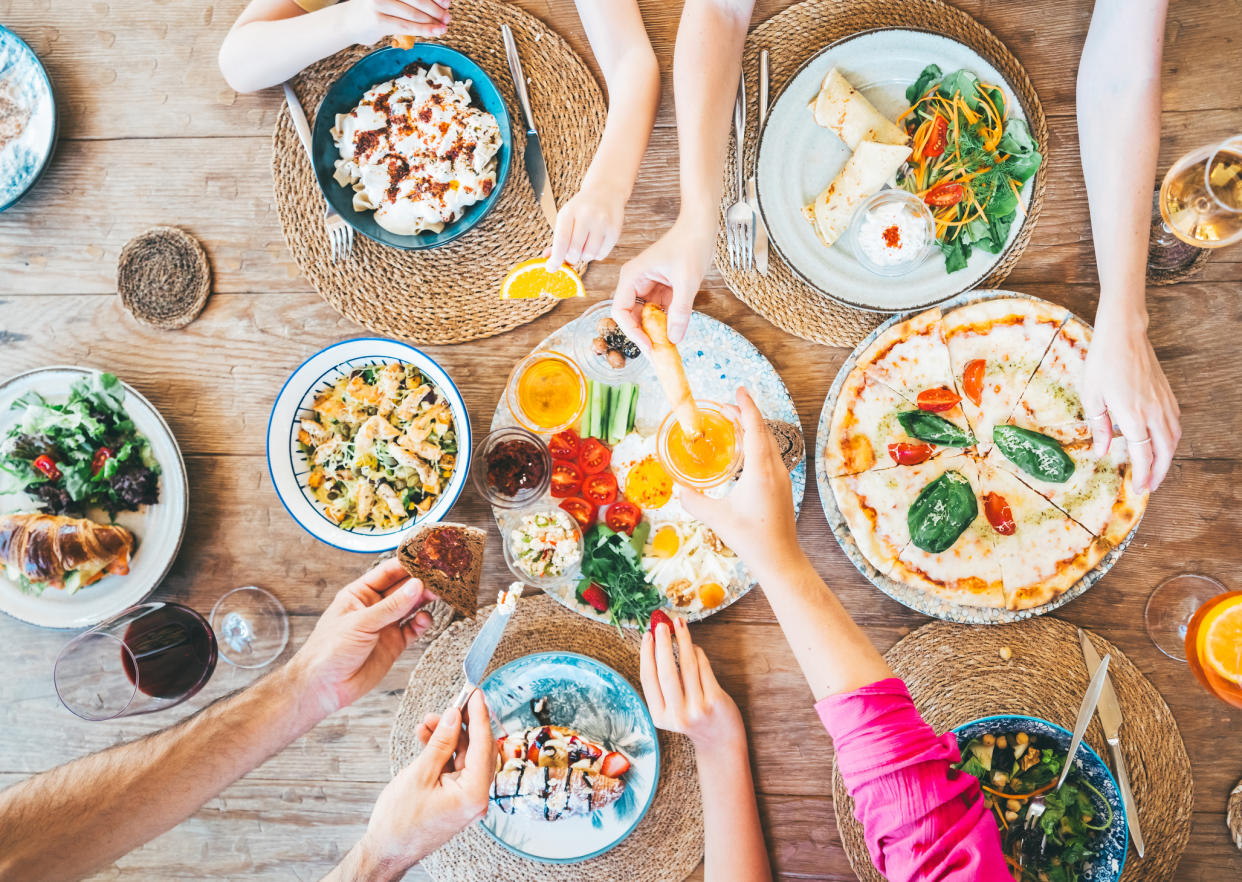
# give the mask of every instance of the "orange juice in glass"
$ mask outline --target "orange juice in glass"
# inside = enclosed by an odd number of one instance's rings
[[[580,417],[586,405],[587,385],[585,376],[575,361],[562,353],[549,350],[533,353],[517,365],[510,377],[506,392],[509,409],[520,424],[535,432],[549,434],[560,431],[574,424]]]
[[[733,477],[741,460],[742,447],[740,427],[725,414],[720,406],[712,402],[695,401],[701,417],[701,434],[690,436],[683,428],[673,412],[666,416],[659,430],[657,441],[657,458],[676,482],[698,489],[707,489],[723,483]]]
[[[1233,591],[1217,595],[1206,602],[1196,611],[1187,629],[1185,642],[1188,661],[1197,679],[1217,697],[1235,706],[1242,707],[1242,591]]]

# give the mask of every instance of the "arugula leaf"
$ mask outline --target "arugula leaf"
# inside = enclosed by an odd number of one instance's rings
[[[912,104],[928,91],[932,84],[941,78],[942,72],[938,65],[933,63],[926,66],[919,76],[906,90],[906,100]]]
[[[611,622],[619,627],[622,622],[629,621],[641,624],[647,621],[654,610],[663,605],[663,597],[660,591],[648,581],[641,567],[639,553],[627,535],[615,532],[603,524],[596,524],[587,533],[584,544],[584,553],[581,569],[583,578],[578,587],[578,594],[593,581],[604,589],[609,598],[609,615]]]

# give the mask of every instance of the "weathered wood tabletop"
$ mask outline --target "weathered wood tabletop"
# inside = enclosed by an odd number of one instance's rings
[[[292,645],[299,645],[336,588],[367,567],[368,559],[332,549],[305,534],[282,509],[269,480],[263,449],[267,414],[284,379],[309,354],[362,331],[322,302],[291,261],[274,208],[269,139],[282,100],[278,89],[240,97],[227,88],[216,67],[216,48],[245,0],[0,0],[0,20],[30,43],[50,70],[62,113],[59,154],[35,193],[0,217],[0,376],[48,364],[73,363],[114,371],[150,398],[169,421],[187,458],[192,503],[189,527],[176,566],[157,594],[206,611],[227,588],[256,583],[277,593],[292,613]],[[1172,473],[1152,501],[1136,540],[1109,575],[1058,615],[1103,634],[1135,660],[1171,704],[1192,761],[1195,782],[1194,827],[1177,878],[1213,881],[1242,878],[1242,855],[1229,841],[1223,816],[1227,792],[1242,775],[1242,714],[1202,691],[1185,666],[1160,655],[1142,630],[1145,596],[1166,576],[1183,571],[1206,572],[1239,589],[1242,558],[1242,362],[1242,248],[1219,252],[1196,281],[1149,291],[1152,339],[1183,408],[1184,435]],[[388,730],[417,654],[411,651],[371,695],[333,717],[204,806],[192,819],[110,867],[99,878],[319,878],[357,839],[388,773]],[[786,878],[852,879],[835,827],[830,797],[831,748],[812,711],[810,695],[760,591],[695,629],[748,724],[764,822],[775,868]],[[1048,115],[1051,142],[1047,202],[1029,248],[1007,284],[1093,316],[1097,290],[1074,118],[1075,68],[1092,9],[1089,1],[957,0],[1001,38],[1027,67]],[[222,663],[205,691],[187,706],[163,714],[95,725],[79,721],[59,705],[52,684],[52,660],[68,636],[0,617],[0,785],[165,725],[249,681],[253,675]],[[1242,5],[1236,0],[1173,3],[1165,47],[1162,169],[1183,152],[1242,129],[1236,74],[1242,69]],[[158,223],[183,226],[205,243],[215,271],[214,292],[202,317],[182,331],[161,333],[137,325],[114,296],[116,258],[126,239]],[[618,248],[586,276],[591,301],[610,295],[620,265],[654,240],[675,217],[677,155],[672,107],[671,58],[680,4],[647,0],[642,7],[664,73],[660,115]],[[739,329],[774,362],[793,394],[809,439],[832,378],[847,352],[791,338],[739,304],[713,274],[697,306]],[[925,621],[869,586],[830,537],[812,481],[799,527],[818,569],[882,650]],[[486,426],[514,358],[588,305],[577,301],[507,335],[473,344],[429,349],[462,388],[475,426]],[[588,57],[590,52],[570,0],[520,0]],[[453,516],[496,532],[481,501],[468,492]],[[499,553],[488,556],[487,594],[505,579]],[[785,0],[762,0],[756,23],[786,5]]]

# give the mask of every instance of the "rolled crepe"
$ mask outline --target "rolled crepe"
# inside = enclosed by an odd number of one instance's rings
[[[834,180],[804,211],[804,215],[812,222],[819,237],[829,248],[845,232],[860,204],[881,189],[895,174],[911,153],[910,147],[862,141]]]
[[[816,123],[829,129],[840,137],[852,151],[865,141],[873,141],[884,144],[901,145],[907,144],[909,139],[903,128],[886,118],[834,67],[827,74],[822,82],[820,91],[811,106]]]

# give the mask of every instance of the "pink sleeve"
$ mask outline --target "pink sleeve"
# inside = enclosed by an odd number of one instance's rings
[[[815,707],[834,742],[838,764],[860,820],[873,863],[892,882],[929,882],[933,880],[959,880],[965,882],[1013,882],[1001,850],[1000,837],[974,777],[950,768],[961,757],[952,733],[939,737],[918,713],[903,681],[893,678],[820,700]]]

